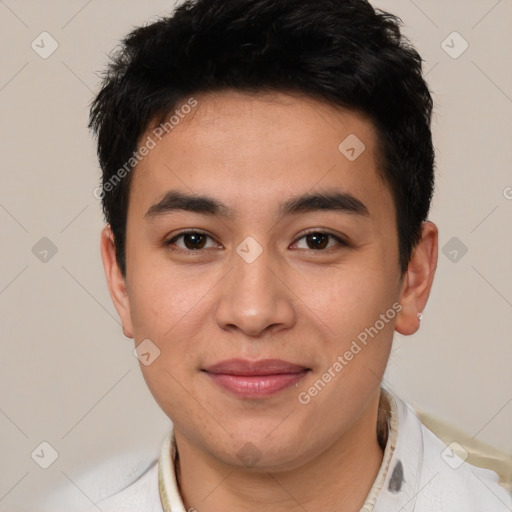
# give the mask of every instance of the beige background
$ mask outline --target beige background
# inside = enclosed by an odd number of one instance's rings
[[[13,512],[43,510],[32,502],[55,486],[66,485],[78,508],[92,505],[81,472],[110,457],[132,450],[146,450],[148,460],[155,454],[170,423],[147,391],[132,351],[132,341],[124,338],[106,288],[99,253],[99,234],[102,224],[100,206],[92,193],[100,178],[93,141],[86,128],[89,102],[99,85],[97,72],[104,68],[107,54],[131,28],[171,9],[171,1],[83,0],[0,0],[0,30],[3,53],[0,71],[1,145],[0,230],[2,253],[0,272],[0,314],[2,338],[0,364],[0,510]],[[512,67],[510,63],[512,4],[511,0],[386,0],[373,3],[403,17],[406,31],[427,62],[425,66],[436,104],[433,130],[438,154],[437,190],[430,219],[439,225],[441,251],[433,291],[419,332],[412,337],[397,336],[385,383],[414,406],[430,412],[506,452],[512,453],[512,125]],[[60,46],[51,56],[44,60],[30,46],[42,31],[48,31]],[[45,440],[60,454],[46,471],[33,461],[30,454]],[[470,44],[467,50],[455,60],[440,45],[455,30]],[[58,252],[43,263],[31,250],[42,237],[50,238]],[[454,263],[441,250],[455,236],[469,251]],[[461,49],[462,40],[450,37],[451,54]]]

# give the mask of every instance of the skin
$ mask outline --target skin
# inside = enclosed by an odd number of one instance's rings
[[[133,172],[127,221],[127,272],[124,278],[116,261],[112,232],[107,226],[102,232],[101,251],[111,296],[121,319],[125,335],[139,343],[149,338],[162,352],[149,366],[141,365],[143,375],[158,404],[173,422],[180,459],[178,477],[184,504],[201,512],[253,510],[270,511],[336,510],[359,511],[378,472],[383,454],[377,440],[376,428],[380,384],[390,352],[394,330],[409,336],[419,328],[417,313],[424,309],[431,289],[438,255],[438,230],[432,222],[423,222],[421,239],[404,274],[400,274],[395,210],[390,190],[376,172],[380,161],[373,124],[362,116],[303,96],[280,93],[254,95],[226,91],[195,96],[199,105],[150,151]],[[218,387],[201,368],[234,356],[249,359],[279,358],[311,368],[299,383],[267,398],[241,399]],[[293,196],[323,191],[345,191],[366,204],[369,216],[338,211],[320,210],[279,217],[279,204]],[[403,309],[305,406],[297,400],[299,392],[308,390],[365,329],[396,303]],[[213,197],[235,210],[233,219],[180,210],[145,219],[146,211],[170,189]],[[355,161],[349,161],[338,149],[339,143],[354,133],[367,147]],[[262,246],[261,256],[248,264],[235,250],[250,235]],[[196,229],[208,233],[201,250],[194,250],[189,238],[180,237],[170,247],[164,244],[181,232]],[[304,231],[329,232],[349,242],[348,247],[329,237],[321,239],[324,249],[317,249]],[[260,459],[249,467],[237,455],[249,441],[256,449]]]

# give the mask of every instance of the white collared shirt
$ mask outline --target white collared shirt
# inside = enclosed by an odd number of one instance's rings
[[[492,471],[467,464],[421,423],[413,409],[393,393],[383,389],[388,399],[390,407],[388,418],[388,437],[381,467],[363,506],[360,512],[512,512],[512,497],[499,483],[498,475]],[[176,450],[172,428],[164,440],[159,458],[136,480],[114,495],[97,503],[102,512],[190,512],[195,509],[186,510],[181,498],[174,469],[174,458]],[[99,510],[96,506],[90,512]]]

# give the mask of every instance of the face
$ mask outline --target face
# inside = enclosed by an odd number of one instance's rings
[[[397,321],[404,312],[398,313],[406,288],[400,272],[395,210],[390,190],[376,172],[381,163],[372,122],[352,112],[341,111],[313,99],[276,93],[257,96],[228,92],[194,96],[198,103],[140,162],[132,175],[127,222],[125,281],[111,260],[109,283],[126,334],[151,349],[141,365],[145,380],[159,405],[172,420],[177,433],[220,461],[239,466],[255,451],[256,468],[292,468],[306,462],[340,440],[361,433],[376,402]]]

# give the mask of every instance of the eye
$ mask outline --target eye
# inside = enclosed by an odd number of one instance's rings
[[[318,231],[311,231],[300,238],[299,237],[299,241],[304,239],[306,243],[307,247],[303,247],[300,249],[312,250],[319,251],[331,248],[337,246],[335,245],[348,247],[350,245],[339,237],[335,235],[330,233],[316,230]],[[329,239],[334,240],[334,244],[329,245]]]
[[[167,246],[177,245],[178,249],[172,249],[186,252],[189,251],[194,251],[216,246],[214,241],[213,245],[207,246],[206,242],[209,238],[213,243],[213,240],[210,236],[203,232],[197,231],[189,231],[181,233],[169,240],[165,242],[166,247]],[[180,245],[175,242],[182,239],[183,245]]]
[[[179,252],[187,252],[198,251],[209,248],[214,248],[218,246],[211,236],[203,232],[195,230],[183,232],[164,242],[165,246]],[[318,251],[323,251],[338,246],[347,247],[351,246],[340,237],[330,233],[318,230],[314,230],[307,233],[298,239],[297,244],[302,240],[306,242],[306,247],[299,247],[299,249]],[[207,244],[210,239],[210,245]]]

